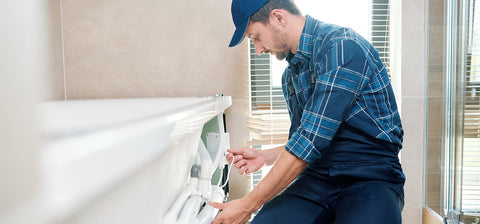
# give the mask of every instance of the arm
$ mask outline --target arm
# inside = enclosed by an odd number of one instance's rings
[[[259,183],[255,189],[244,197],[244,199],[248,204],[252,205],[253,211],[257,210],[265,203],[271,199],[286,188],[306,167],[308,163],[296,157],[284,150],[282,150],[280,155],[277,161],[265,178]]]
[[[281,153],[285,148],[285,145],[283,145],[278,147],[266,150],[262,150],[263,157],[265,158],[266,165],[272,165],[277,159]]]
[[[210,203],[212,206],[222,210],[215,220],[212,222],[213,224],[220,223],[244,223],[250,218],[251,214],[260,208],[264,204],[283,190],[304,170],[308,163],[281,149],[281,153],[277,161],[265,178],[260,182],[254,190],[241,199],[232,201],[227,203]]]

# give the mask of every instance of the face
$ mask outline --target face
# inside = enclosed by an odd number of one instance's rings
[[[287,46],[287,34],[274,24],[268,23],[269,24],[264,24],[260,22],[255,22],[249,24],[246,30],[245,34],[248,38],[252,40],[255,46],[257,55],[260,55],[264,53],[269,53],[276,56],[277,60],[282,60],[286,58],[290,52]]]

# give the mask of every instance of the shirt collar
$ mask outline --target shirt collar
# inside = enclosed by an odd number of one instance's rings
[[[297,53],[295,54],[290,53],[287,58],[288,63],[292,65],[295,65],[299,63],[299,62],[303,63],[307,63],[310,58],[312,54],[313,38],[315,26],[315,20],[311,17],[308,15],[306,15],[306,19],[299,42],[299,44],[297,48]]]

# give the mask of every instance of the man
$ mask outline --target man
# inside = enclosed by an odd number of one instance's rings
[[[283,91],[287,104],[291,121],[290,136],[285,146],[265,151],[250,149],[229,150],[228,161],[234,161],[241,174],[255,172],[264,165],[275,164],[267,176],[244,198],[226,203],[210,203],[221,211],[213,223],[246,223],[254,211],[263,207],[251,223],[327,223],[344,224],[348,223],[383,224],[401,223],[401,212],[403,208],[403,186],[405,179],[397,155],[401,148],[403,132],[394,96],[385,67],[372,45],[352,30],[318,21],[308,15],[304,17],[291,0],[232,0],[232,15],[236,28],[230,47],[237,45],[246,36],[253,41],[257,54],[269,53],[281,60],[286,59],[289,64],[282,77]]]

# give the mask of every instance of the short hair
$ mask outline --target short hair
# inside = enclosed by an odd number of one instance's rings
[[[269,15],[272,10],[277,9],[284,9],[286,10],[292,14],[297,15],[302,15],[300,11],[296,5],[295,6],[294,0],[269,0],[265,5],[256,12],[250,16],[250,22],[262,22],[263,24],[267,24],[269,20]]]

